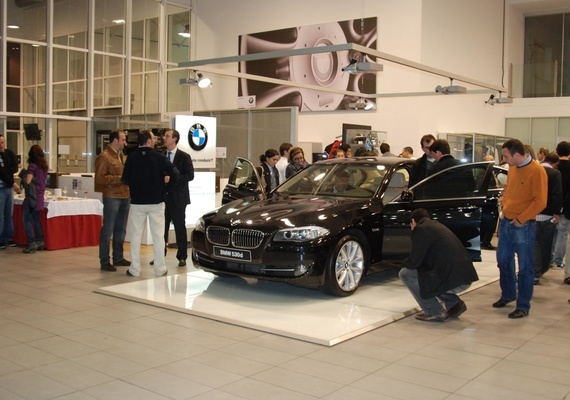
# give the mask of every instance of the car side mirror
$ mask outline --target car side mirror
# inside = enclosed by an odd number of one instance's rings
[[[254,193],[259,192],[258,190],[258,186],[255,182],[251,181],[246,181],[238,186],[238,190],[242,191],[246,191]]]
[[[401,194],[401,197],[400,197],[402,201],[410,202],[413,201],[413,193],[412,191],[408,189],[404,189]]]

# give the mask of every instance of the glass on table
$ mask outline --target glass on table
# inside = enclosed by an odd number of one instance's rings
[[[66,185],[65,187],[64,185],[62,192],[64,197],[67,197],[68,190]]]
[[[84,199],[87,199],[88,189],[86,188],[83,189]]]

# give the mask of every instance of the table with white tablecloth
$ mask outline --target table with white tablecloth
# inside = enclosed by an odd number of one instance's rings
[[[40,215],[46,249],[51,250],[87,246],[94,246],[99,244],[99,236],[102,223],[103,206],[100,200],[64,197],[50,199],[45,202],[45,206]],[[22,205],[23,199],[17,195],[14,199],[14,210],[13,214],[14,228],[14,243],[22,245],[28,244],[22,221]]]

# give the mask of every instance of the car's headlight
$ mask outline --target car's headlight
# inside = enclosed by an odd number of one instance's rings
[[[205,230],[205,223],[203,218],[201,217],[196,221],[194,229],[197,231],[201,231],[204,232]]]
[[[282,229],[275,234],[274,241],[293,241],[297,242],[310,241],[316,239],[325,235],[330,231],[325,228],[317,226],[305,226],[301,227]]]

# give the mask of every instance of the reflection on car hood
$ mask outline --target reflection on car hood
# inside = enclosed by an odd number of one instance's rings
[[[250,198],[237,200],[226,205],[219,209],[212,221],[217,224],[230,224],[234,226],[244,224],[248,226],[271,225],[274,220],[276,225],[281,226],[305,224],[311,225],[330,217],[339,212],[345,212],[348,208],[359,207],[369,199],[354,199],[327,197],[320,197],[296,195],[297,196],[281,196],[273,199],[254,201]]]

